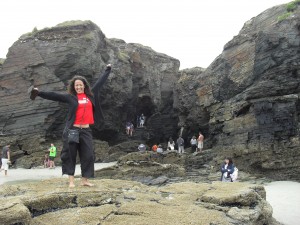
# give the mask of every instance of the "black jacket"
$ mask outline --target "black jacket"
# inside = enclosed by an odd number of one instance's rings
[[[222,180],[223,175],[226,171],[228,174],[228,175],[232,174],[234,172],[234,168],[235,168],[234,164],[229,164],[227,167],[227,169],[225,169],[225,165],[227,164],[223,164],[221,168],[221,174],[222,172],[221,179]]]
[[[68,113],[67,120],[64,132],[69,128],[73,126],[75,120],[77,108],[78,106],[78,101],[77,96],[68,93],[64,94],[55,92],[51,92],[39,91],[38,95],[42,98],[54,101],[63,102],[68,104]],[[101,88],[107,79],[111,71],[111,67],[107,67],[103,75],[99,77],[97,81],[93,86],[91,90],[93,94],[93,96],[87,95],[90,100],[91,100],[93,107],[95,126],[99,127],[101,122],[103,119],[103,115],[99,99],[99,92]]]

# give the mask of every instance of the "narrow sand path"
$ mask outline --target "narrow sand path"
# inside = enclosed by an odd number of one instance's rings
[[[62,171],[60,166],[58,166],[54,169],[44,168],[24,169],[20,168],[16,169],[10,169],[8,172],[8,176],[4,176],[4,171],[1,171],[0,176],[0,185],[1,185],[5,183],[13,184],[23,182],[21,183],[26,182],[40,180],[55,178],[59,178],[62,177]],[[95,170],[97,170],[103,168],[109,167],[116,164],[116,162],[111,162],[113,163],[95,163]],[[76,165],[75,175],[79,175],[81,174],[80,169],[80,165]],[[66,175],[63,177],[67,177]]]
[[[267,200],[273,208],[273,216],[277,221],[282,223],[286,225],[300,225],[300,183],[296,182],[286,181],[278,181],[276,182],[272,182],[266,185],[265,187],[267,195]]]

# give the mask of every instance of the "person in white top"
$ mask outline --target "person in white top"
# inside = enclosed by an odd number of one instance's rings
[[[163,150],[161,145],[159,145],[156,152],[159,153],[163,153]]]
[[[194,135],[190,141],[191,147],[193,152],[197,152],[197,143],[198,143],[196,138]]]
[[[170,136],[168,143],[168,148],[167,146],[168,150],[174,150],[175,148],[175,143],[171,137]]]

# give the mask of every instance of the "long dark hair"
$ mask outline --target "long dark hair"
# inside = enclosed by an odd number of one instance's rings
[[[225,160],[226,158],[229,162],[228,165],[232,165],[233,163],[233,161],[231,157],[226,157]]]
[[[84,92],[87,96],[88,95],[92,96],[94,94],[91,91],[90,85],[88,81],[87,81],[85,77],[77,75],[73,77],[69,82],[68,87],[67,89],[69,94],[76,96],[77,94],[77,93],[74,86],[75,85],[75,81],[77,80],[81,80],[83,82],[84,86]]]

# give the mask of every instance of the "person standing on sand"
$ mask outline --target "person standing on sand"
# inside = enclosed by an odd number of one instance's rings
[[[204,136],[203,135],[200,131],[199,133],[199,136],[197,140],[198,142],[198,149],[200,153],[203,151]]]
[[[9,144],[5,146],[4,146],[2,150],[2,157],[1,159],[2,163],[1,170],[4,170],[5,172],[5,176],[7,176],[8,168],[9,168],[10,158],[10,146]]]
[[[94,177],[94,155],[92,131],[90,125],[94,124],[98,127],[103,119],[103,116],[99,100],[99,91],[107,79],[111,71],[111,65],[108,64],[104,73],[96,82],[92,88],[91,88],[86,78],[79,76],[74,76],[69,83],[68,88],[68,93],[63,93],[39,91],[36,87],[29,87],[30,99],[33,100],[38,96],[45,99],[61,102],[68,104],[69,111],[65,128],[63,132],[63,148],[61,153],[62,167],[62,174],[66,174],[69,175],[69,187],[71,188],[75,187],[74,180],[74,176],[76,163],[77,151],[79,152],[80,161],[81,165],[82,183],[83,186],[94,186],[94,184],[90,183],[89,178]],[[76,130],[79,132],[79,143],[74,142],[70,143],[68,141],[68,133],[69,129]]]
[[[55,165],[54,160],[56,156],[57,150],[53,143],[51,143],[51,147],[49,149],[49,162],[50,160],[49,167],[50,169],[55,168]]]

